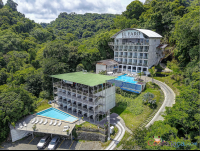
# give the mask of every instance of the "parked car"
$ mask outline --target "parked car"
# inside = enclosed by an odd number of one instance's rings
[[[39,142],[37,145],[37,148],[40,149],[45,148],[49,142],[50,142],[51,138],[49,135],[45,135]]]
[[[54,136],[48,146],[48,150],[54,150],[59,143],[60,141],[60,137],[59,136],[55,136],[55,138]]]

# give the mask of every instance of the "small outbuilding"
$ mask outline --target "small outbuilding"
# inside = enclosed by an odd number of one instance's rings
[[[102,71],[106,71],[108,73],[106,74],[115,73],[118,71],[118,62],[112,59],[108,59],[106,60],[102,60],[97,62],[96,67],[96,74],[97,74]]]

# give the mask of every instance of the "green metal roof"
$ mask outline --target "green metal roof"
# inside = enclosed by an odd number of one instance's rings
[[[108,80],[115,79],[116,77],[104,75],[97,74],[91,73],[75,72],[71,73],[69,73],[56,75],[52,75],[49,77],[51,77],[59,79],[66,80],[72,82],[78,83],[90,86],[95,86],[106,82],[106,80]]]

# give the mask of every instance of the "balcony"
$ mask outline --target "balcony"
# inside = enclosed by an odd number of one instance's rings
[[[133,62],[132,65],[137,65],[137,62]]]
[[[147,63],[144,63],[143,66],[148,66]]]
[[[132,49],[128,49],[128,51],[132,51]]]
[[[126,58],[127,56],[128,55],[123,55],[123,58]]]
[[[118,49],[114,49],[114,51],[118,51]]]
[[[137,58],[137,56],[133,56],[133,58]]]
[[[123,49],[123,51],[127,51],[127,49]]]
[[[122,64],[122,61],[118,61],[119,64]]]
[[[142,66],[142,63],[138,63],[139,66]]]
[[[115,57],[118,57],[118,55],[115,55]]]
[[[134,52],[137,52],[137,49],[133,49]]]
[[[121,63],[126,64],[127,64],[127,61],[124,61]]]
[[[131,65],[132,65],[132,62],[127,63]]]
[[[138,56],[138,59],[142,59],[144,57],[142,56]]]
[[[119,49],[119,51],[122,51],[122,49]]]
[[[144,56],[143,59],[148,59],[148,56]]]
[[[129,55],[128,58],[132,58],[132,55]]]
[[[119,55],[119,57],[122,57],[122,55]]]
[[[138,52],[142,52],[143,50],[142,49],[138,49]]]
[[[117,42],[119,43],[113,42],[109,42],[108,45],[114,46],[115,45],[119,45],[132,46],[138,45],[142,46],[145,45],[146,46],[150,44],[148,42],[140,43],[133,43],[135,42],[129,43],[121,43]]]
[[[148,49],[144,49],[144,52],[148,52]]]

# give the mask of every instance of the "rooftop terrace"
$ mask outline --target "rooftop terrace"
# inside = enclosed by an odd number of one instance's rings
[[[115,77],[104,75],[90,73],[80,72],[75,72],[71,73],[68,73],[56,75],[51,75],[50,77],[56,78],[59,79],[68,81],[77,83],[87,85],[93,87],[91,86],[96,86],[103,83],[106,83],[107,80],[115,79],[117,77]]]

